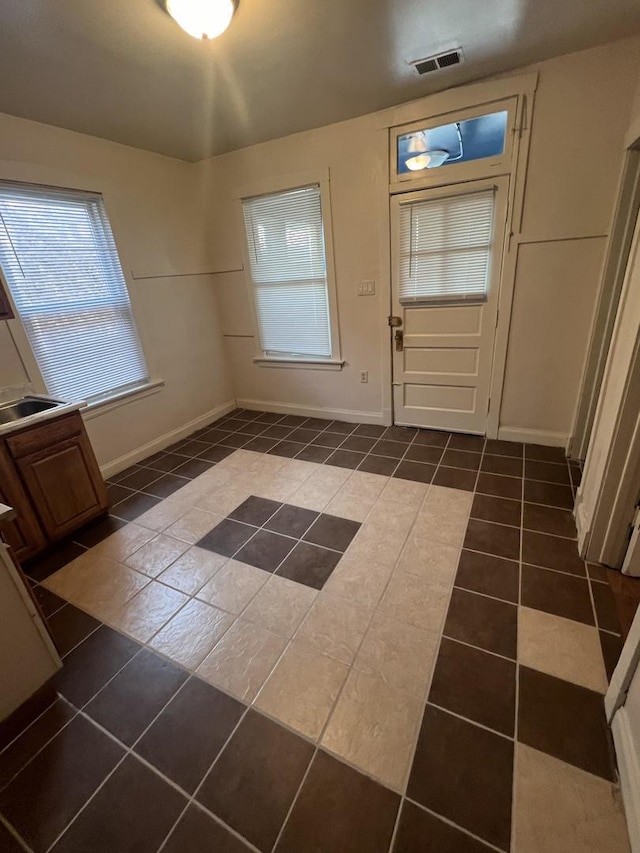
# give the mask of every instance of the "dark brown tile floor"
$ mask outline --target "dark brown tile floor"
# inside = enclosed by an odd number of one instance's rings
[[[87,528],[71,543],[27,569],[66,666],[53,681],[60,698],[43,694],[17,725],[9,721],[0,730],[0,842],[3,851],[146,851],[239,853],[258,850],[268,853],[478,853],[511,850],[513,750],[518,741],[608,780],[613,770],[600,694],[517,663],[518,604],[598,628],[609,674],[621,647],[620,627],[605,573],[578,560],[570,508],[581,471],[558,450],[446,433],[340,423],[239,410],[199,433],[111,479],[112,517]],[[238,447],[475,491],[472,509],[405,797],[391,791],[287,729],[93,619],[40,587],[38,582]],[[233,512],[201,546],[236,554],[259,534],[294,542],[278,572],[314,586],[323,580],[309,577],[305,548],[341,554],[357,530],[358,524],[254,497]],[[252,559],[265,561],[260,547]]]

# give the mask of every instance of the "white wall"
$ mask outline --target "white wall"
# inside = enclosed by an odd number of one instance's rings
[[[100,464],[107,464],[206,415],[234,398],[220,335],[215,289],[212,275],[180,275],[211,271],[214,265],[203,239],[203,220],[197,170],[190,164],[91,137],[0,114],[0,177],[91,189],[103,192],[132,298],[132,304],[152,378],[165,380],[162,391],[87,420],[87,427]],[[29,380],[5,323],[0,323],[0,388]]]
[[[539,73],[513,310],[513,319],[500,424],[504,433],[527,433],[543,442],[564,444],[570,434],[593,314],[603,254],[611,218],[625,135],[640,64],[640,40],[632,39],[561,57],[535,66]],[[386,136],[376,129],[375,116],[370,115],[219,156],[198,165],[210,206],[207,230],[220,268],[237,269],[241,266],[241,228],[233,208],[233,192],[270,176],[330,168],[337,285],[343,356],[348,363],[341,373],[265,368],[252,364],[255,347],[241,271],[217,279],[223,327],[237,398],[382,415],[382,383],[383,324],[388,308],[379,297],[356,297],[356,281],[372,278],[378,281],[389,272],[381,268],[381,241],[389,240],[379,221],[380,202],[386,192],[387,168]],[[369,385],[360,385],[359,371],[369,370]]]

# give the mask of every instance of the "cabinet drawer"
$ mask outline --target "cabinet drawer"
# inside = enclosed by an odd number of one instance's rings
[[[74,412],[57,420],[45,421],[29,429],[22,431],[15,435],[9,435],[6,440],[7,445],[14,459],[22,457],[56,445],[60,442],[78,435],[84,431],[83,420],[78,412]]]

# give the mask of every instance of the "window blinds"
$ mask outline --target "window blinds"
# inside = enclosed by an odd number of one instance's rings
[[[485,298],[487,291],[489,278],[494,209],[494,190],[490,189],[463,195],[423,200],[401,205],[400,212],[399,256],[399,294],[401,302],[422,301],[440,301]]]
[[[94,400],[144,384],[149,378],[132,313],[127,290],[102,197],[95,194],[5,183],[0,185],[0,263],[49,393],[66,400]]]
[[[320,186],[313,186],[285,192],[242,200],[252,282],[262,349],[266,355],[330,358],[332,354]]]

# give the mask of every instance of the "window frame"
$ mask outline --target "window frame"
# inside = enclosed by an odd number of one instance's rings
[[[232,196],[236,204],[238,225],[242,236],[242,252],[245,283],[253,329],[254,345],[253,363],[265,367],[293,368],[323,370],[341,370],[344,365],[341,352],[334,255],[333,232],[331,209],[329,169],[291,174],[263,181],[250,186],[237,189]],[[318,186],[320,192],[329,314],[331,349],[331,358],[307,358],[300,356],[270,356],[262,349],[254,287],[251,275],[248,243],[244,221],[242,201],[253,198],[278,194],[310,186]]]
[[[162,391],[166,381],[154,374],[148,355],[148,340],[144,329],[139,323],[135,297],[132,286],[130,267],[124,260],[119,235],[122,231],[119,225],[117,216],[112,213],[111,186],[97,186],[82,175],[66,172],[57,172],[52,176],[50,169],[1,161],[3,182],[23,184],[34,190],[41,188],[73,193],[92,193],[101,196],[112,233],[117,257],[122,273],[130,304],[132,315],[148,373],[147,381],[137,387],[118,390],[85,404],[83,411],[85,419],[93,418],[132,401]],[[15,387],[22,393],[29,391],[51,398],[41,370],[22,322],[7,280],[0,267],[0,282],[4,288],[14,317],[4,321],[10,338],[16,349],[24,370],[26,382]]]
[[[505,174],[510,171],[514,147],[514,137],[517,113],[517,95],[493,101],[488,101],[475,106],[440,114],[399,126],[391,127],[390,132],[389,169],[391,192],[404,192],[409,190],[408,184],[417,188],[425,188],[458,183],[486,176]],[[406,173],[399,173],[397,169],[398,138],[407,134],[502,111],[508,112],[504,149],[500,155],[452,164],[445,169],[441,167]]]

